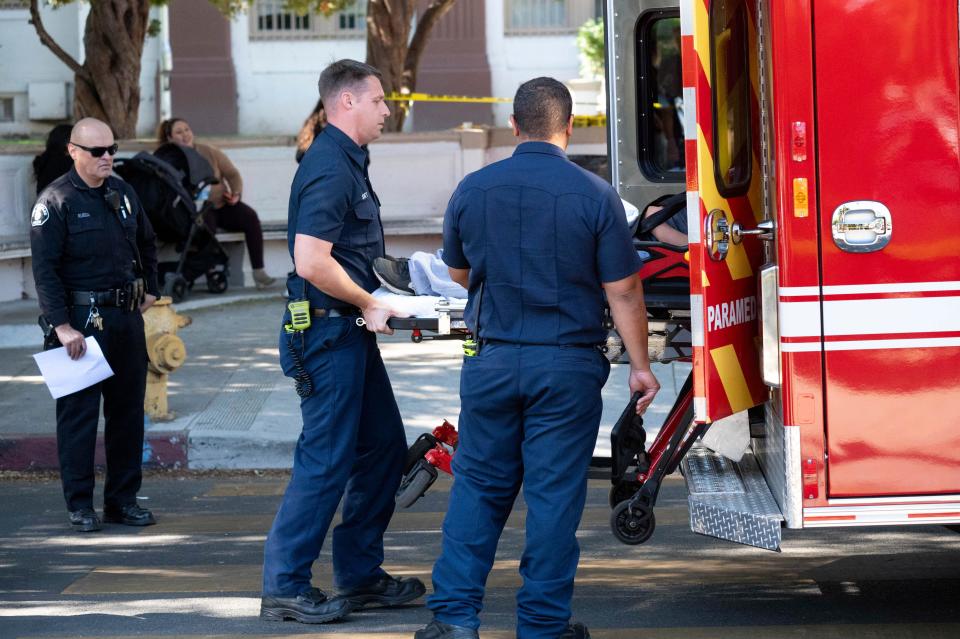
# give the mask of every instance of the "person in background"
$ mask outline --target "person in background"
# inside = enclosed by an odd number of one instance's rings
[[[299,165],[304,155],[316,137],[320,134],[327,123],[326,114],[323,103],[323,99],[320,98],[310,114],[304,122],[296,139],[297,146],[295,159]]]
[[[157,136],[158,142],[162,144],[170,142],[193,148],[211,164],[220,183],[211,187],[209,198],[213,208],[207,212],[207,222],[213,232],[218,227],[228,231],[243,231],[250,258],[255,283],[258,288],[267,288],[277,281],[264,271],[264,262],[263,235],[260,220],[255,210],[241,200],[243,185],[242,179],[236,167],[221,150],[213,146],[196,142],[190,124],[183,119],[175,117],[161,122]]]
[[[49,184],[72,168],[73,162],[70,157],[67,148],[73,126],[69,124],[58,124],[49,132],[46,142],[45,150],[34,158],[33,167],[36,184],[36,192],[38,196]]]

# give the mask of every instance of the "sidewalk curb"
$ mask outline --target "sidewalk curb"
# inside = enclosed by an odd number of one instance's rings
[[[59,468],[56,439],[56,435],[23,435],[11,434],[0,437],[0,470],[15,471],[44,470],[55,470]],[[188,437],[186,431],[169,431],[149,430],[146,434],[146,440],[151,450],[151,457],[143,466],[157,468],[188,468]],[[102,467],[105,463],[103,436],[98,434],[95,458],[95,464]]]

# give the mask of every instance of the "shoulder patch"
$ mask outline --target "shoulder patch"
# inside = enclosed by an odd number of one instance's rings
[[[43,202],[37,202],[34,207],[31,214],[31,226],[36,227],[42,226],[49,218],[49,211]]]

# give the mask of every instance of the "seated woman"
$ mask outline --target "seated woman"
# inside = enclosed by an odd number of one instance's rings
[[[211,164],[220,183],[211,187],[209,199],[213,208],[207,213],[206,222],[213,232],[218,227],[228,231],[243,231],[257,288],[264,288],[273,284],[276,280],[264,271],[263,236],[260,221],[255,210],[241,201],[243,182],[237,169],[222,151],[215,147],[195,142],[193,133],[188,123],[180,117],[162,121],[158,129],[158,140],[161,144],[169,142],[193,148]]]

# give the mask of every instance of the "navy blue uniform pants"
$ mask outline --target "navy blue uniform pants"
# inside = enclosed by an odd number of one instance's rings
[[[464,357],[460,391],[462,406],[459,424],[460,441],[453,462],[454,480],[443,528],[442,552],[433,569],[434,593],[427,602],[437,620],[478,629],[486,579],[493,563],[499,538],[521,486],[527,507],[526,542],[519,569],[524,582],[517,595],[517,639],[557,638],[569,622],[574,579],[580,548],[575,535],[585,503],[588,467],[596,440],[602,408],[601,391],[609,373],[609,362],[595,348],[521,345],[488,342],[475,357]]]
[[[311,586],[311,567],[320,552],[331,521],[342,499],[342,521],[333,531],[332,549],[335,586],[345,588],[367,585],[383,576],[383,535],[393,514],[395,494],[402,474],[407,448],[402,422],[374,334],[356,325],[353,318],[313,319],[313,326],[302,334],[289,335],[280,330],[280,360],[285,374],[292,377],[297,371],[288,344],[296,348],[313,383],[313,394],[301,400],[303,429],[295,449],[292,476],[266,542],[263,573],[263,595],[292,597]]]
[[[143,319],[139,311],[127,312],[115,307],[99,307],[105,330],[99,331],[93,325],[85,326],[90,307],[80,306],[70,309],[70,325],[87,336],[94,335],[115,375],[87,388],[58,399],[56,403],[58,452],[61,478],[67,508],[71,511],[93,507],[95,449],[102,396],[103,402],[106,477],[104,491],[104,506],[113,508],[134,503],[142,481],[142,457],[144,430],[144,401],[147,361]]]

